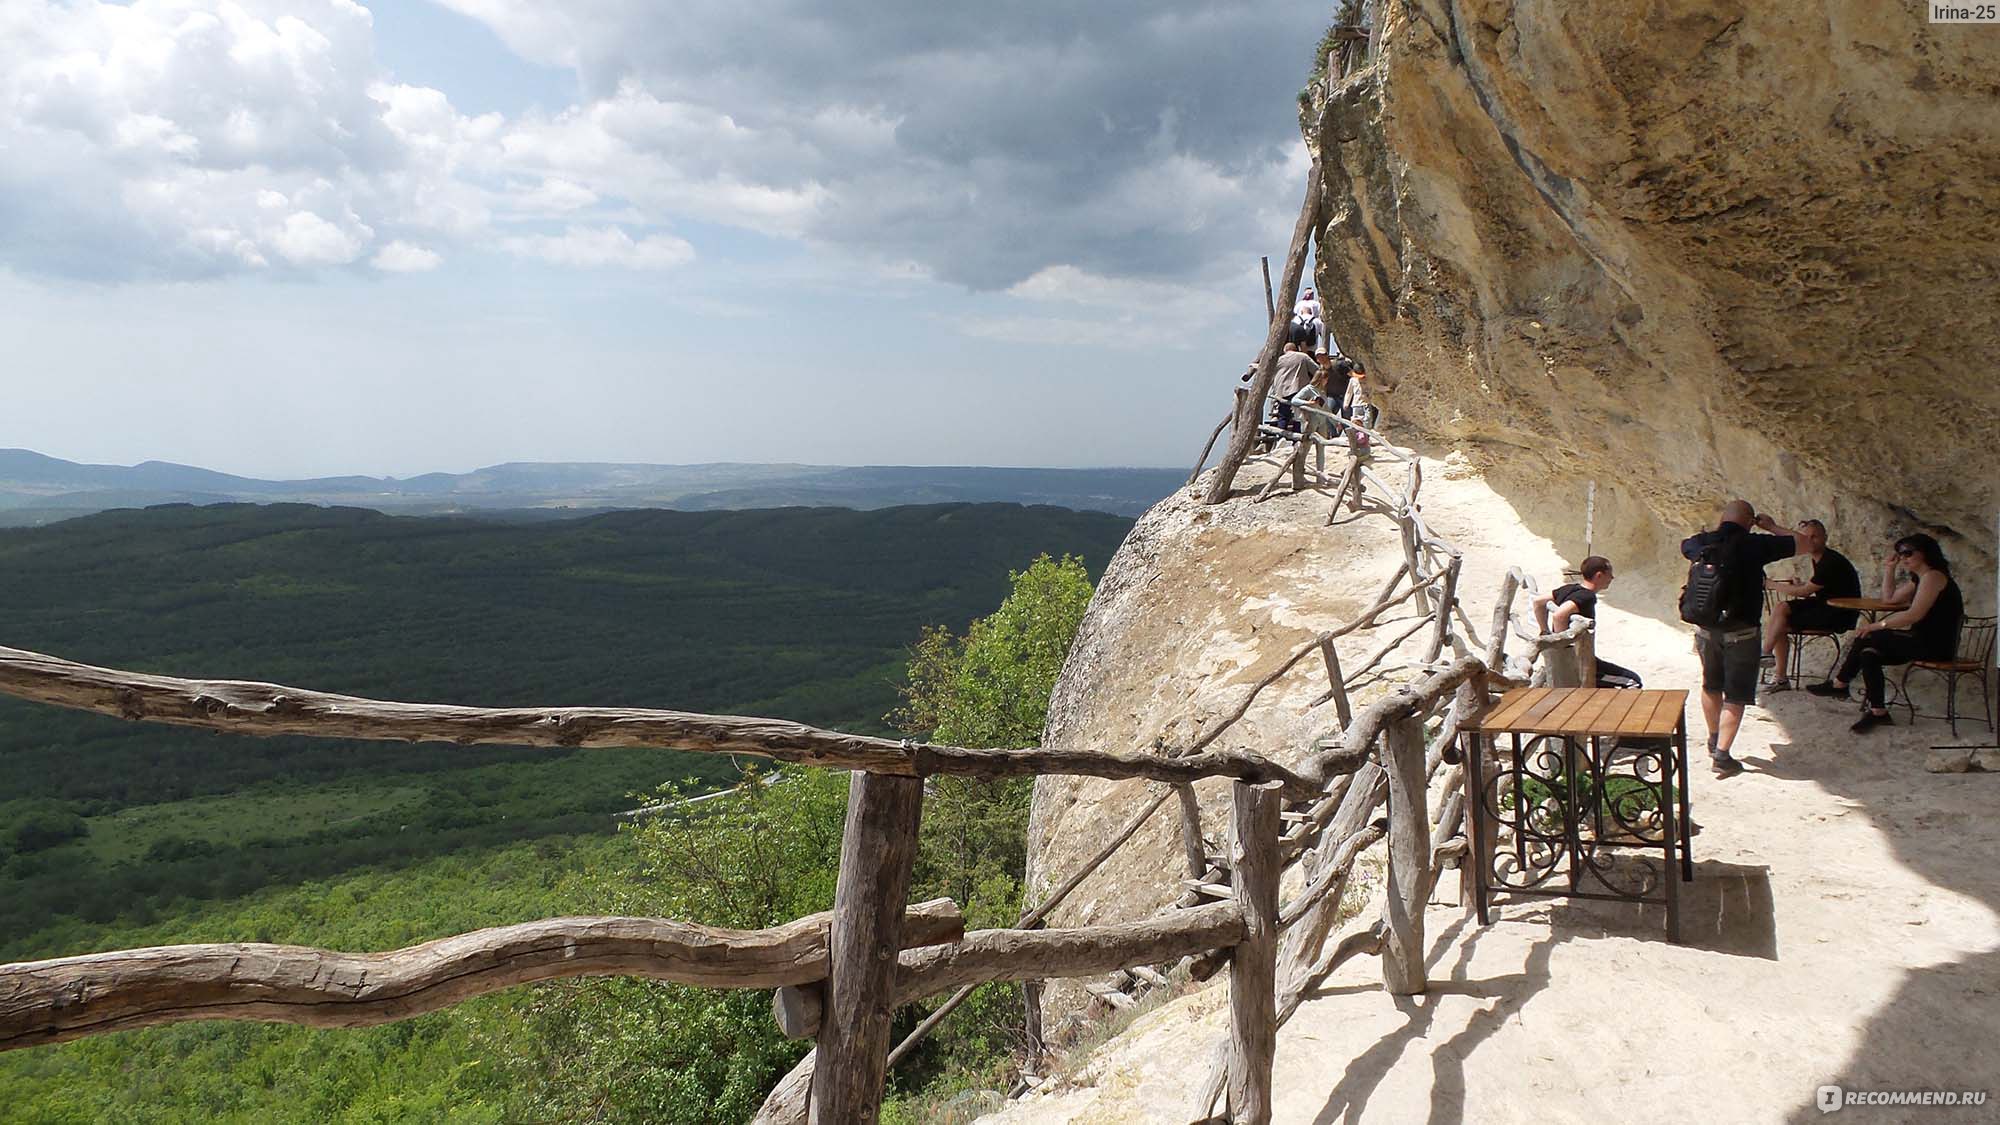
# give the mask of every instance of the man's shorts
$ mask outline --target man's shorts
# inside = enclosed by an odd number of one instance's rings
[[[1838,634],[1852,630],[1857,624],[1858,614],[1851,610],[1842,610],[1831,607],[1822,601],[1806,599],[1788,601],[1788,624],[1793,631],[1814,631]]]
[[[1705,629],[1699,631],[1697,644],[1703,672],[1703,692],[1722,693],[1726,702],[1747,705],[1755,702],[1761,651],[1758,628],[1751,628],[1724,633]]]

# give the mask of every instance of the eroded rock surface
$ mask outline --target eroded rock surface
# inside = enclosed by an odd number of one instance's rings
[[[1599,481],[1598,544],[1649,558],[1711,513],[1716,497],[1737,492],[1787,518],[1822,515],[1868,574],[1892,533],[1928,527],[1983,581],[1968,583],[1977,605],[1991,604],[1991,555],[2000,466],[2000,37],[1990,29],[1928,25],[1918,4],[1841,0],[1804,7],[1715,0],[1661,6],[1636,0],[1401,0],[1385,5],[1381,61],[1308,109],[1308,134],[1326,167],[1319,288],[1339,340],[1387,375],[1390,419],[1467,449],[1540,530],[1580,546],[1583,480]]]

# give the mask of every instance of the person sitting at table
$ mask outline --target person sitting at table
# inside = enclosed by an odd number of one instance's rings
[[[1792,689],[1787,669],[1793,630],[1801,630],[1839,635],[1856,627],[1858,611],[1829,606],[1829,598],[1857,598],[1861,595],[1860,578],[1855,566],[1841,553],[1828,547],[1825,524],[1815,518],[1799,522],[1797,540],[1801,553],[1812,558],[1811,578],[1802,582],[1765,578],[1764,587],[1785,597],[1773,609],[1764,633],[1763,654],[1774,670],[1764,689],[1767,694]]]
[[[1611,585],[1615,577],[1612,562],[1601,556],[1589,556],[1579,566],[1581,581],[1555,587],[1550,593],[1536,596],[1531,604],[1542,634],[1560,633],[1569,627],[1578,614],[1595,622],[1599,594]],[[1597,687],[1638,689],[1644,685],[1637,672],[1597,657],[1595,669],[1595,682]]]
[[[1964,613],[1963,597],[1936,539],[1920,532],[1897,540],[1884,568],[1882,600],[1906,607],[1875,622],[1860,625],[1841,665],[1831,680],[1805,689],[1815,695],[1837,699],[1848,699],[1848,688],[1858,671],[1864,682],[1866,710],[1850,729],[1859,734],[1891,723],[1886,706],[1884,666],[1905,664],[1918,659],[1947,660],[1955,656]],[[1899,567],[1908,577],[1897,582]]]

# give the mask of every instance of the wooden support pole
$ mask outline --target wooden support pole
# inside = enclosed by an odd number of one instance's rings
[[[1492,619],[1492,635],[1482,661],[1492,672],[1504,672],[1503,665],[1506,639],[1511,619],[1511,606],[1525,574],[1517,568],[1511,568],[1503,581]]]
[[[1182,845],[1188,868],[1189,878],[1199,880],[1203,878],[1207,869],[1206,849],[1203,839],[1199,802],[1192,784],[1174,786],[1179,801]]]
[[[1436,609],[1436,628],[1429,645],[1425,659],[1427,663],[1439,660],[1450,634],[1450,618],[1452,610],[1456,603],[1456,591],[1463,560],[1461,555],[1453,554],[1447,563]]]
[[[1234,786],[1232,851],[1234,891],[1245,920],[1245,938],[1232,952],[1230,972],[1230,995],[1232,1047],[1228,1081],[1230,1120],[1237,1125],[1268,1125],[1272,1112],[1272,1079],[1277,1027],[1275,1007],[1278,889],[1281,872],[1278,844],[1281,800],[1275,791],[1239,783]]]
[[[1191,486],[1195,483],[1215,444],[1221,433],[1236,417],[1241,408],[1239,404],[1236,408],[1222,418],[1211,432],[1186,483]],[[1239,398],[1248,391],[1240,386],[1237,390]]]
[[[1424,919],[1431,848],[1425,793],[1425,749],[1421,724],[1413,718],[1396,723],[1385,734],[1383,759],[1388,774],[1389,852],[1385,912],[1389,933],[1382,960],[1385,986],[1392,995],[1412,995],[1426,992]]]
[[[1277,317],[1276,307],[1271,277],[1269,256],[1261,256],[1261,261],[1265,295],[1267,303],[1267,314],[1268,320],[1274,322]]]
[[[923,780],[855,772],[851,778],[834,909],[828,994],[816,1049],[819,1062],[814,1077],[810,1125],[868,1125],[879,1120],[897,981],[901,921],[913,871],[923,799]]]
[[[1594,653],[1594,629],[1584,629],[1577,637],[1574,643],[1575,674],[1577,678],[1576,686],[1591,688],[1597,686],[1596,669],[1596,661]]]
[[[1322,641],[1320,646],[1330,685],[1329,689],[1335,703],[1337,715],[1343,730],[1352,723],[1351,703],[1347,693],[1337,648],[1330,639]]]
[[[1397,519],[1407,566],[1414,581],[1429,576],[1424,571],[1419,553],[1416,528],[1406,515]],[[1429,588],[1421,588],[1416,596],[1416,604],[1419,612],[1427,616],[1431,613],[1431,601]]]
[[[1305,195],[1286,261],[1281,293],[1274,300],[1270,325],[1248,396],[1253,410],[1260,410],[1270,390],[1288,326],[1276,313],[1278,299],[1288,308],[1294,302],[1318,214],[1320,201],[1320,165],[1314,160],[1308,175]],[[1255,438],[1255,424],[1236,429],[1205,494],[1205,503],[1216,504],[1229,498],[1237,473],[1248,456]]]

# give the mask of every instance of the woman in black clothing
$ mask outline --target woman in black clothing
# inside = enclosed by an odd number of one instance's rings
[[[1936,539],[1923,533],[1900,538],[1885,567],[1882,599],[1905,604],[1904,608],[1876,622],[1859,626],[1842,665],[1831,682],[1808,687],[1812,694],[1847,699],[1849,684],[1858,670],[1864,681],[1867,709],[1851,729],[1860,733],[1891,722],[1885,706],[1884,666],[1905,664],[1918,659],[1950,659],[1955,656],[1964,609],[1962,596]],[[1896,580],[1899,567],[1908,575],[1900,585]]]

